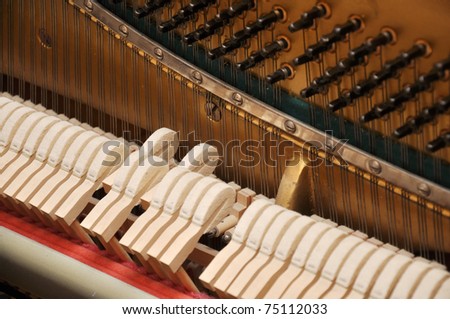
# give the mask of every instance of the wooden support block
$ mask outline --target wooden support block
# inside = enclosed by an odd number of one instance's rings
[[[41,123],[41,120],[48,116],[43,113],[37,112],[33,112],[26,118],[23,121],[17,128],[16,132],[14,133],[10,131],[9,134],[0,134],[0,144],[4,147],[9,146],[7,150],[0,158],[0,173],[12,162],[16,160],[19,157],[26,142],[34,128]]]
[[[169,170],[168,164],[162,165],[162,161],[159,164],[155,165],[148,163],[137,167],[122,196],[101,218],[94,226],[93,230],[97,235],[102,237],[107,241],[109,241],[124,223],[127,217],[131,213],[131,209],[139,203],[140,198],[148,189],[153,187],[162,180]]]
[[[174,239],[178,237],[181,233],[187,229],[195,212],[196,208],[207,192],[211,187],[220,181],[211,177],[205,177],[196,184],[189,193],[184,204],[181,208],[180,216],[173,221],[169,226],[162,230],[162,235],[155,240],[152,241],[151,245],[147,245],[147,258],[150,260],[158,261],[166,251],[173,243]],[[154,227],[150,226],[149,229]]]
[[[204,143],[202,143],[197,145],[183,158],[179,164],[179,166],[184,167],[192,172],[196,172],[205,176],[207,176],[213,173],[217,165],[219,159],[219,155],[217,149],[211,145]]]
[[[314,248],[317,244],[324,233],[330,230],[331,226],[325,223],[317,222],[311,226],[303,237],[292,256],[291,262],[283,274],[278,278],[267,292],[264,298],[280,298],[289,286],[291,282],[301,274],[308,258]]]
[[[421,258],[419,259],[415,258],[411,264],[407,268],[402,275],[394,288],[389,298],[402,299],[411,298],[416,288],[422,280],[422,279],[427,273],[433,269],[432,265],[426,260]]]
[[[198,264],[206,268],[217,255],[218,251],[203,244],[200,243],[199,242],[193,252],[189,255],[188,259],[193,261]]]
[[[261,271],[256,274],[256,276],[251,283],[240,296],[242,298],[262,298],[278,277],[280,275],[284,272],[289,265],[290,260],[299,243],[307,231],[315,222],[311,218],[297,214],[298,216],[289,226],[283,235],[274,253],[274,257]]]
[[[237,192],[237,198],[236,200],[237,202],[245,207],[249,207],[253,200],[253,197],[256,196],[256,193],[252,190],[248,188],[245,188]]]
[[[70,195],[72,195],[77,188],[84,182],[88,170],[96,156],[101,150],[102,145],[108,140],[104,137],[98,136],[91,140],[84,148],[76,162],[69,178],[58,187],[44,204],[40,206],[40,209],[43,213],[48,214],[54,221],[56,218],[56,213]]]
[[[405,256],[401,254],[397,254],[388,262],[380,274],[372,288],[370,292],[370,298],[374,298],[383,299],[389,298],[398,281],[403,274],[406,268],[412,263],[413,259],[410,257]]]
[[[202,180],[203,176],[197,173],[189,172],[181,177],[177,182],[173,188],[164,205],[163,211],[148,227],[149,231],[151,229],[152,233],[146,233],[148,234],[146,246],[147,255],[154,256],[150,253],[153,247],[159,248],[163,245],[172,242],[174,237],[166,233],[167,228],[171,226],[178,217],[180,211],[183,204],[186,200],[188,196],[195,186],[198,183]]]
[[[379,275],[385,266],[395,255],[395,254],[392,250],[381,247],[374,252],[374,253],[367,261],[361,269],[353,285],[352,290],[344,297],[349,298],[368,298],[368,295],[374,284]]]
[[[450,278],[449,274],[447,271],[440,269],[434,268],[427,272],[414,291],[412,295],[412,299],[428,299],[435,295],[443,283]]]
[[[163,211],[165,203],[178,181],[190,171],[182,167],[178,167],[171,170],[165,175],[163,179],[156,187],[150,208],[148,209],[124,235],[121,240],[121,244],[137,254],[141,255],[143,259],[147,260],[148,258],[146,253],[149,247],[149,243],[153,237],[153,229],[150,227],[151,223],[157,219]]]
[[[260,248],[256,255],[241,271],[226,291],[228,294],[237,298],[241,296],[244,291],[250,286],[257,275],[260,272],[265,268],[274,257],[275,251],[284,234],[294,220],[299,217],[299,214],[292,211],[287,211],[285,210],[280,213],[269,227],[263,238]]]
[[[13,197],[17,200],[23,203],[28,203],[29,199],[40,189],[47,180],[49,178],[54,175],[59,168],[59,166],[64,156],[71,145],[71,144],[84,130],[77,126],[69,126],[68,128],[63,130],[63,131],[53,144],[47,160],[46,164],[36,171],[32,172],[32,177],[24,183],[19,183],[19,175],[15,180],[15,182],[5,189],[4,193],[11,197]],[[41,154],[38,149],[37,156],[44,155],[48,154],[44,150]],[[50,145],[45,144],[43,149]],[[45,156],[44,160],[47,159]]]
[[[364,241],[359,236],[355,236],[353,232],[351,235],[343,239],[339,245],[335,248],[325,264],[321,274],[321,277],[310,287],[307,290],[302,296],[302,298],[309,299],[317,299],[330,289],[335,281],[340,270],[341,270],[344,263],[352,251],[359,245]]]
[[[216,224],[228,214],[235,199],[236,194],[233,188],[224,183],[217,183],[209,189],[205,196],[205,199],[200,202],[192,218],[192,221],[186,230],[181,233],[161,257],[160,262],[168,266],[174,272],[180,268],[182,264],[194,249],[199,239],[211,226]],[[180,215],[183,216],[183,208]]]
[[[324,233],[311,253],[306,262],[304,271],[294,280],[283,294],[282,298],[302,298],[302,296],[315,281],[315,280],[319,278],[323,267],[333,251],[340,242],[348,236],[348,232],[342,230],[338,228],[332,228]]]
[[[0,110],[0,131],[3,131],[3,128],[9,118],[14,112],[23,108],[23,109],[30,110],[30,108],[26,107],[24,107],[21,103],[15,102],[6,102],[8,103],[4,104]]]
[[[31,205],[41,210],[44,204],[53,196],[61,197],[65,195],[60,192],[56,195],[55,194],[56,190],[71,176],[72,170],[83,151],[93,139],[100,136],[92,131],[84,131],[75,138],[65,153],[62,159],[58,170],[50,177],[46,179],[42,187],[35,192],[28,202]],[[89,156],[92,154],[82,154],[85,156]]]
[[[26,118],[32,114],[37,112],[31,108],[27,107],[20,107],[15,110],[6,120],[1,130],[0,139],[0,157],[6,153],[9,148],[9,146],[13,139],[17,131]]]
[[[228,293],[228,289],[238,277],[242,269],[247,266],[256,255],[262,244],[265,237],[272,225],[273,226],[278,216],[285,210],[283,207],[276,205],[269,205],[260,215],[250,232],[244,247],[234,259],[230,260],[227,266],[215,283],[214,286],[216,290]]]
[[[430,298],[437,299],[450,299],[450,278],[449,278],[445,280],[439,288],[435,295]]]
[[[105,143],[101,145],[102,152],[97,152],[94,158],[91,162],[86,173],[85,171],[85,166],[80,163],[76,163],[73,175],[81,178],[86,174],[86,178],[83,179],[82,183],[78,185],[60,205],[55,214],[56,218],[62,219],[67,225],[71,225],[81,214],[85,207],[87,206],[92,195],[100,186],[102,180],[112,172],[113,172],[122,164],[125,151],[125,145],[123,140],[117,140],[111,141],[106,139]],[[106,144],[111,142],[111,147],[108,147],[108,152],[104,151]]]
[[[375,245],[369,241],[367,241],[360,244],[353,250],[349,256],[345,261],[339,272],[335,284],[320,298],[343,298],[348,292],[351,288],[355,280],[363,266],[367,261],[377,250],[379,246]]]
[[[51,116],[44,117],[36,124],[28,135],[24,144],[18,152],[19,153],[19,157],[7,162],[0,166],[0,175],[7,170],[10,165],[14,165],[10,170],[16,173],[21,171],[23,167],[27,165],[31,161],[44,137],[47,133],[51,126],[55,124],[60,121],[58,118]],[[7,179],[2,177],[0,180]]]

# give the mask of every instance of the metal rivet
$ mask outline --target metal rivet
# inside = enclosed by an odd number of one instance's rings
[[[126,25],[123,24],[119,26],[119,29],[122,34],[127,35],[128,35],[128,29]]]
[[[287,120],[284,122],[284,126],[286,130],[287,131],[291,133],[294,133],[296,131],[296,127],[295,123],[291,120]]]
[[[221,120],[222,114],[220,108],[215,104],[211,102],[209,102],[205,104],[205,109],[207,117],[211,120],[217,122]]]
[[[192,80],[194,80],[197,84],[201,84],[203,82],[203,78],[200,72],[198,71],[192,71],[191,76]]]
[[[382,167],[380,163],[378,161],[374,160],[370,160],[369,163],[369,168],[372,173],[376,174],[380,174],[382,171]]]
[[[241,94],[236,92],[234,92],[232,96],[232,98],[235,102],[238,105],[242,105],[243,103],[243,98]]]
[[[429,186],[425,183],[422,183],[418,184],[417,188],[420,194],[421,195],[427,197],[431,194],[431,190]]]
[[[161,60],[163,59],[164,55],[162,49],[157,47],[157,48],[154,49],[154,53],[157,58]]]
[[[334,151],[334,150],[336,147],[333,142],[332,140],[328,139],[326,139],[325,145],[328,150],[330,151]]]
[[[93,5],[92,1],[88,0],[85,0],[84,3],[84,4],[87,10],[88,9],[90,11],[94,10],[93,9]]]

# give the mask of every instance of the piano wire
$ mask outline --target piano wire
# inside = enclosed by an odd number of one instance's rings
[[[377,238],[382,238],[380,230],[380,222],[381,224],[380,217],[381,216],[380,209],[379,198],[378,189],[377,184],[378,186],[378,177],[371,175],[370,180],[370,192],[371,196],[370,198],[372,209],[372,220],[373,218],[372,227],[372,231],[371,233]]]
[[[86,49],[86,54],[85,58],[86,64],[86,85],[87,95],[86,102],[87,106],[86,108],[87,118],[87,122],[93,125],[99,125],[94,122],[94,108],[91,106],[94,105],[94,94],[98,94],[98,92],[93,93],[93,83],[92,78],[94,75],[94,65],[92,60],[94,55],[93,52],[92,43],[94,42],[95,34],[92,29],[92,25],[88,19],[90,19],[86,16],[84,16],[85,25],[86,25],[85,29],[87,34]],[[58,83],[58,80],[53,83]],[[55,62],[54,65],[58,65]],[[53,91],[56,92],[56,89]],[[57,56],[56,54],[53,56]]]
[[[403,191],[402,190],[401,197],[401,215],[403,230],[403,237],[402,235],[403,240],[402,247],[407,250],[411,252],[413,252],[412,238],[412,229],[410,209],[410,198],[409,194]]]
[[[21,96],[25,96],[25,83],[24,79],[25,61],[24,54],[25,50],[24,45],[25,41],[19,41],[19,58],[21,69],[20,71],[21,75],[19,81],[19,95]],[[19,17],[25,17],[24,12],[24,8],[23,1],[20,1],[18,5],[19,11]],[[24,23],[19,23],[18,26],[18,32],[19,34],[23,34]]]
[[[169,101],[167,105],[169,107],[177,105],[180,101],[177,101],[175,92],[174,87],[175,86],[174,79],[174,75],[171,71],[168,74],[168,79],[167,92]],[[175,128],[175,122],[174,118],[176,114],[176,112],[165,112],[168,116],[168,121],[166,122],[169,127],[170,128]],[[187,113],[185,109],[184,113]],[[193,105],[197,105],[199,104],[195,104]]]
[[[141,84],[142,79],[138,76],[133,76],[132,79],[133,83],[131,89],[132,91],[133,103],[135,106],[135,112],[133,121],[134,123],[133,128],[134,126],[134,138],[140,141],[143,141],[142,130],[139,128],[143,126],[141,118],[142,118],[141,110],[143,109],[141,103],[143,94]],[[140,56],[137,48],[134,48],[132,56],[132,70],[133,70],[132,74],[140,75],[143,74],[138,71],[141,70],[144,64],[144,59]]]
[[[152,78],[151,81],[155,81],[157,90],[155,93],[157,98],[156,99],[157,103],[156,107],[158,111],[156,118],[157,118],[157,126],[159,127],[163,127],[164,110],[163,99],[162,95],[165,90],[164,89],[163,82],[165,82],[166,78],[165,72],[163,72],[162,68],[162,64],[158,61],[157,60],[156,67],[156,78]],[[159,79],[156,82],[155,79]],[[154,128],[151,129],[154,130]]]
[[[324,202],[322,200],[323,196],[322,195],[322,190],[319,178],[320,174],[320,169],[319,165],[315,165],[316,161],[321,160],[318,154],[318,149],[315,147],[310,147],[308,151],[308,158],[311,159],[311,163],[313,163],[311,170],[312,170],[312,179],[313,179],[312,183],[314,198],[315,207],[316,212],[315,213],[321,216],[325,216]]]

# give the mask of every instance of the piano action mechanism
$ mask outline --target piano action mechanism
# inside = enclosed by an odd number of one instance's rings
[[[360,1],[204,0],[69,0],[17,1],[0,1],[1,24],[0,96],[0,197],[2,209],[64,234],[107,253],[187,290],[227,298],[450,298],[450,154],[449,27],[445,17],[450,5],[441,1]],[[1,280],[17,285],[11,271],[3,271]],[[6,243],[1,259],[10,256],[11,247]],[[14,238],[2,223],[2,237]],[[23,290],[34,290],[24,282]]]

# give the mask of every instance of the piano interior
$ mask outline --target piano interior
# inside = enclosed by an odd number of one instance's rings
[[[42,265],[26,265],[31,242],[10,233],[11,220],[19,219],[24,228],[33,226],[70,243],[71,249],[90,246],[112,263],[125,262],[147,273],[143,282],[154,281],[161,285],[158,296],[181,296],[160,293],[176,285],[183,291],[224,298],[450,298],[450,118],[450,28],[447,20],[450,2],[438,0],[370,0],[289,1],[285,0],[0,0],[0,116],[1,142],[0,189],[2,282],[37,297],[82,297],[66,281],[57,295],[36,286],[39,281],[24,273],[41,266],[46,281],[55,283],[58,271]],[[114,284],[91,281],[91,292]],[[75,268],[72,275],[80,282],[88,278]],[[106,289],[103,296],[113,298],[119,289]],[[17,251],[13,261],[7,251]]]

